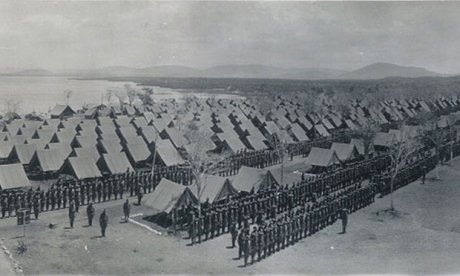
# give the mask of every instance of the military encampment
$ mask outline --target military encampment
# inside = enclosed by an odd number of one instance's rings
[[[458,274],[460,270],[460,220],[458,216],[460,189],[460,67],[458,63],[460,4],[453,2],[340,2],[126,1],[24,1],[0,0],[0,275],[30,275],[281,274]]]

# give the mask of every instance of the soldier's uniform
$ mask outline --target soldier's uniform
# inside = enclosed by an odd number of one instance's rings
[[[232,240],[232,248],[234,248],[238,233],[236,228],[236,224],[237,223],[233,222],[230,227],[230,231]],[[209,221],[208,224],[209,226]]]
[[[70,223],[70,227],[73,228],[75,217],[75,204],[72,200],[69,206],[69,215]]]
[[[38,198],[35,198],[34,200],[34,204],[33,206],[35,218],[37,220],[39,216],[40,208],[40,203]]]
[[[92,202],[90,202],[87,207],[86,209],[88,221],[88,225],[91,226],[92,226],[92,222],[95,214],[95,210],[93,206]]]
[[[243,250],[244,244],[243,246],[244,240],[244,229],[241,229],[239,234],[238,237],[238,259],[242,259],[241,258],[243,254]]]
[[[257,248],[258,244],[257,239],[257,229],[254,229],[251,234],[250,238],[251,256],[251,264],[255,263],[254,262],[255,256],[258,249]]]

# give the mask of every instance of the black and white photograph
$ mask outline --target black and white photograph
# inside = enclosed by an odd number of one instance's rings
[[[260,1],[0,0],[0,275],[246,275],[383,275],[460,274],[460,53],[460,2],[440,1]]]

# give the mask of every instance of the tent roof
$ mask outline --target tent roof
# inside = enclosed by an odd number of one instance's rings
[[[310,152],[305,163],[309,165],[321,167],[326,167],[330,166],[334,164],[339,164],[340,162],[338,157],[335,151],[330,149],[325,149],[321,148],[313,147]]]
[[[314,126],[318,133],[322,136],[327,137],[325,136],[330,136],[329,132],[326,129],[322,124],[317,124]]]
[[[136,163],[146,161],[151,155],[151,153],[145,143],[139,144],[141,143],[131,144],[130,143],[125,145],[125,147],[127,154],[129,154],[132,159],[132,161]]]
[[[234,132],[230,132],[218,133],[217,135],[219,139],[223,142],[225,142],[231,151],[236,152],[240,150],[248,149],[246,147],[236,133],[233,131]]]
[[[19,145],[15,145],[14,149],[21,164],[29,164],[33,156],[37,149],[37,145],[33,144],[21,144]]]
[[[248,136],[246,136],[245,139],[247,139],[249,143],[252,148],[252,149],[257,150],[262,150],[267,149],[267,145],[262,141],[264,140],[257,139],[254,137],[250,135]]]
[[[3,158],[8,158],[14,146],[14,144],[12,142],[8,141],[1,141],[0,139],[0,158],[5,159]]]
[[[376,146],[382,146],[387,147],[391,145],[396,138],[397,140],[396,134],[394,133],[377,132],[375,135],[373,143]]]
[[[75,148],[74,150],[77,157],[84,158],[90,160],[94,160],[92,161],[96,162],[99,160],[100,156],[98,151],[96,147],[94,146],[89,147]]]
[[[84,179],[89,178],[100,177],[102,176],[97,166],[96,167],[96,162],[90,158],[84,157],[71,157],[67,159],[67,164],[73,173],[74,176],[78,179]]]
[[[243,166],[240,169],[237,175],[233,178],[232,183],[233,187],[238,191],[250,192],[253,188],[255,192],[261,189],[265,181],[266,171],[262,169],[255,168]]]
[[[56,105],[49,113],[50,115],[55,116],[59,116],[67,109],[69,109],[73,112],[71,113],[75,113],[71,107],[67,105]]]
[[[45,146],[45,149],[57,149],[61,152],[62,157],[65,159],[69,156],[72,151],[72,149],[70,145],[69,144],[61,143],[49,143],[47,146],[47,148]]]
[[[354,158],[359,154],[354,144],[338,143],[334,142],[331,146],[331,150],[335,151],[340,161],[346,161]]]
[[[70,144],[74,138],[76,134],[76,131],[72,129],[61,129],[53,135],[57,138],[57,142],[65,143],[69,143]]]
[[[157,146],[156,148],[158,156],[162,159],[166,166],[171,166],[175,165],[184,164],[185,162],[183,159],[174,147],[170,140],[169,139],[165,140],[158,140],[157,142]]]
[[[123,149],[118,139],[102,139],[104,140],[99,140],[98,143],[99,147],[102,148],[102,152],[107,153],[118,153],[122,151]]]
[[[81,147],[87,147],[96,146],[97,142],[97,138],[96,136],[92,136],[87,135],[83,136],[75,136],[74,141]]]
[[[125,153],[124,152],[120,152],[116,153],[112,152],[113,153],[106,154],[102,154],[102,158],[98,161],[98,164],[102,171],[103,170],[108,170],[111,174],[115,174],[124,173],[129,170],[130,172],[134,171],[134,170]]]
[[[162,132],[162,138],[169,138],[173,144],[177,149],[182,148],[189,142],[187,140],[177,129],[173,128],[165,128]]]
[[[288,185],[288,186],[292,186],[292,185],[301,181],[302,176],[303,175],[298,173],[292,172],[287,172],[285,168],[283,175],[283,185],[289,184]],[[276,181],[276,185],[280,185],[282,183],[281,180],[281,167],[278,167],[270,169],[267,172],[268,175],[265,177],[271,177]]]
[[[21,164],[8,164],[4,165],[0,165],[0,187],[3,189],[7,189],[31,186],[29,179],[27,177],[23,167]]]
[[[141,135],[145,140],[148,144],[150,144],[156,140],[159,139],[160,134],[159,133],[153,126],[142,126],[141,129]]]
[[[291,129],[290,129],[293,134],[297,140],[301,142],[304,141],[308,141],[310,140],[303,129],[299,124],[295,123],[291,125]]]
[[[62,154],[59,149],[49,149],[47,150],[37,150],[33,157],[31,161],[31,165],[34,164],[39,165],[43,173],[44,172],[49,172],[58,171],[62,166],[64,162],[64,159],[61,154]]]
[[[144,203],[145,206],[153,208],[156,212],[160,213],[164,212],[168,214],[175,208],[179,208],[182,206],[187,206],[190,202],[194,206],[198,206],[198,201],[197,199],[190,190],[190,189],[185,186],[176,183],[165,178],[163,178],[155,189],[152,194],[148,195]]]
[[[229,196],[237,195],[238,193],[236,189],[232,186],[229,180],[223,177],[218,176],[214,175],[205,174],[202,179],[201,198],[201,202],[204,203],[208,198],[210,203],[216,202],[223,199],[227,198]],[[200,198],[198,195],[198,189],[196,183],[189,187],[193,194],[198,198]]]

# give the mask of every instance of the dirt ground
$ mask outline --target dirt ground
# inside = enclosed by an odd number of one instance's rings
[[[396,213],[385,212],[390,205],[390,196],[378,200],[372,205],[350,215],[347,233],[340,236],[341,226],[339,222],[304,240],[253,265],[243,268],[241,260],[234,260],[238,253],[236,248],[229,249],[230,235],[225,235],[195,246],[189,246],[189,240],[165,234],[158,235],[132,223],[121,223],[122,201],[111,202],[95,206],[97,215],[106,207],[109,217],[109,226],[106,238],[101,238],[97,221],[93,227],[87,227],[85,212],[81,209],[74,229],[68,229],[67,212],[57,211],[43,214],[38,221],[33,221],[26,227],[26,238],[21,237],[23,229],[15,225],[15,219],[0,219],[0,237],[5,237],[5,243],[13,252],[18,240],[24,240],[29,247],[24,255],[13,254],[27,274],[118,274],[188,273],[201,274],[205,273],[220,274],[226,273],[271,274],[302,273],[314,274],[373,273],[460,273],[460,217],[458,213],[460,206],[460,160],[456,160],[452,166],[444,166],[440,169],[441,181],[428,180],[424,185],[417,181],[395,192],[394,197]],[[134,205],[132,212],[148,214],[148,210]],[[56,229],[49,229],[49,223],[57,224]]]

